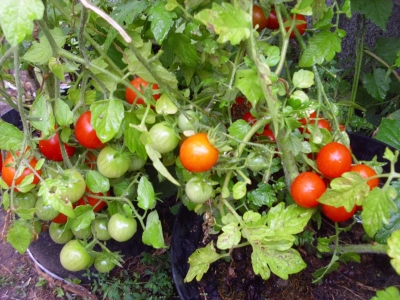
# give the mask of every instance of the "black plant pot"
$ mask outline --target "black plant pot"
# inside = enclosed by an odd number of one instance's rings
[[[196,250],[202,235],[202,228],[203,218],[182,205],[175,221],[173,229],[173,233],[171,241],[171,263],[174,282],[178,292],[182,300],[190,300],[201,299],[199,289],[198,283],[194,280],[188,283],[184,283],[184,279],[189,269],[188,258]],[[358,160],[363,160],[367,161],[372,159],[376,155],[378,161],[387,162],[382,157],[387,146],[393,151],[396,150],[386,144],[374,139],[362,135],[349,133],[352,151]],[[390,171],[389,163],[383,167],[385,173]],[[395,164],[396,170],[400,170],[400,161]]]

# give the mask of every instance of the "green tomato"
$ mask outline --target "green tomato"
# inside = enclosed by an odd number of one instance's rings
[[[78,239],[86,240],[87,239],[91,238],[92,236],[91,228],[89,227],[83,229],[76,231],[78,230],[71,229],[72,232],[74,236]]]
[[[36,199],[36,198],[32,193],[28,192],[29,193],[17,193],[17,194],[14,198],[14,207],[17,208],[21,208],[30,209],[35,207]]]
[[[108,226],[108,231],[111,237],[115,240],[119,242],[124,242],[128,240],[133,237],[137,230],[137,223],[135,219],[133,218],[126,217],[119,213],[115,213],[117,214],[112,215],[109,221]]]
[[[108,231],[108,219],[102,218],[100,219],[96,219],[92,222],[91,227],[91,229],[93,236],[99,240],[104,241],[111,239],[111,237]]]
[[[116,265],[112,260],[112,259],[109,254],[108,254],[104,252],[97,254],[94,260],[94,266],[99,273],[109,273]]]
[[[193,120],[189,120],[185,115],[181,113],[178,118],[178,127],[183,131],[195,130],[193,123]],[[197,116],[195,112],[191,110],[185,112],[194,119]]]
[[[44,205],[43,198],[41,197],[39,197],[36,202],[35,205],[36,210],[36,214],[38,218],[44,221],[49,221],[55,218],[59,213],[58,211],[54,209],[51,205]]]
[[[100,152],[97,158],[97,167],[99,172],[104,176],[110,178],[116,178],[120,177],[125,174],[128,170],[130,166],[131,161],[130,154],[126,152],[121,153],[116,150],[110,146],[105,146]]]
[[[213,192],[213,188],[212,185],[205,181],[197,177],[192,177],[186,184],[185,188],[185,192],[190,201],[199,204],[203,203],[208,200],[212,196]]]
[[[68,242],[73,238],[73,234],[71,230],[70,229],[66,229],[64,224],[60,224],[54,223],[52,222],[49,227],[49,233],[51,238],[55,243],[60,244],[64,244]]]
[[[84,179],[80,173],[76,170],[72,169],[68,169],[58,176],[58,178],[61,182],[55,193],[59,195],[62,200],[73,203],[77,202],[84,195],[86,188],[86,184]]]
[[[126,179],[114,184],[113,187],[113,191],[116,197],[125,197],[131,200],[132,200],[136,199],[137,195],[137,189],[138,185],[137,183],[131,184],[130,180]]]
[[[267,168],[268,164],[268,159],[261,153],[252,152],[247,156],[246,161],[246,167],[247,167],[253,172],[259,172],[262,170]]]
[[[130,171],[137,171],[143,168],[146,163],[146,160],[143,159],[136,155],[133,155],[131,158],[131,160],[129,168]]]
[[[81,271],[87,268],[91,265],[92,261],[91,257],[85,249],[78,240],[72,240],[65,244],[60,253],[60,261],[63,267],[67,270],[73,272]]]
[[[179,138],[171,126],[165,122],[161,122],[154,125],[149,131],[150,136],[152,141],[151,147],[155,150],[159,152],[160,154],[164,154],[170,152],[176,148],[179,142]]]

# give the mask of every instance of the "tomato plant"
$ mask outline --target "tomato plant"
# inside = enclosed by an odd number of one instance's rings
[[[323,146],[319,151],[316,158],[316,161],[318,169],[322,174],[330,178],[335,178],[341,176],[345,172],[349,171],[351,167],[352,159],[351,153],[349,149],[345,146],[337,142],[332,142]]]
[[[260,31],[268,27],[268,20],[265,15],[261,7],[254,4],[252,12],[252,18],[253,26],[254,28],[257,24],[258,26],[257,30],[261,30]]]
[[[125,96],[128,103],[133,104],[136,99],[136,104],[143,104],[145,103],[143,99],[139,97],[137,99],[137,96],[136,91],[130,88],[126,88],[126,92]],[[139,77],[133,79],[130,83],[131,85],[137,89],[140,93],[144,93],[145,90],[149,84],[148,82]],[[151,86],[151,89],[154,91],[159,89],[158,85],[154,82]],[[158,100],[160,98],[160,94],[156,93],[155,95],[153,92],[153,98],[154,100]]]
[[[352,165],[349,171],[351,172],[355,172],[359,173],[362,177],[367,178],[372,177],[377,175],[377,174],[374,169],[366,165],[365,165],[362,164]],[[378,187],[379,185],[379,178],[374,178],[367,181],[367,183],[372,191],[373,187]]]
[[[322,210],[325,216],[334,222],[343,222],[349,220],[354,214],[356,210],[356,206],[353,207],[352,210],[348,212],[344,207],[336,207],[323,204],[322,205]]]
[[[89,267],[92,262],[91,256],[89,254],[78,240],[71,240],[65,244],[60,253],[60,261],[63,267],[68,271],[75,272],[83,270]]]
[[[35,170],[36,165],[38,161],[35,157],[25,157],[25,155],[21,156],[19,152],[15,153],[16,158],[20,158],[16,162],[14,155],[10,152],[8,152],[4,161],[2,169],[2,178],[6,184],[10,187],[12,186],[14,179],[15,179],[14,185],[16,190],[18,191],[18,187],[27,177],[29,178],[32,173],[32,181],[30,181],[31,184],[36,185],[39,183],[39,177],[37,177],[41,175],[41,170]],[[19,170],[20,166],[23,168]],[[20,165],[17,165],[18,161]]]
[[[318,206],[319,203],[318,200],[323,193],[325,192],[326,188],[325,182],[323,181],[321,177],[314,173],[310,172],[303,172],[295,178],[292,184],[291,189],[291,194],[295,202],[299,205],[306,208],[310,208]]]
[[[89,111],[85,111],[79,118],[76,123],[75,128],[75,136],[79,143],[83,146],[90,149],[95,149],[102,148],[104,145],[100,140],[98,137],[96,132],[93,127],[91,123],[91,112]]]
[[[117,214],[112,215],[108,223],[108,230],[110,237],[119,242],[124,242],[128,240],[133,237],[137,230],[137,223],[135,219],[131,217],[127,217],[119,213],[115,213]]]
[[[198,133],[185,140],[180,149],[180,159],[182,164],[188,171],[195,172],[204,172],[209,170],[216,164],[218,160],[219,152],[209,141],[206,133]]]
[[[63,161],[63,157],[62,157],[60,141],[58,132],[56,132],[51,138],[47,140],[43,139],[39,140],[39,149],[40,151],[47,159],[57,161]],[[62,144],[65,149],[67,156],[70,157],[75,154],[76,148],[67,144],[63,143]]]

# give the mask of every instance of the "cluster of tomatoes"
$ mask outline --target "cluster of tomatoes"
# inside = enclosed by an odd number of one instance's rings
[[[352,155],[350,150],[343,144],[336,142],[330,142],[323,146],[316,155],[316,165],[318,170],[318,174],[310,171],[302,173],[295,178],[291,187],[291,194],[295,202],[299,205],[306,208],[311,208],[316,207],[320,204],[317,200],[325,193],[330,180],[340,177],[346,172],[357,172],[364,178],[375,177],[368,180],[367,183],[371,189],[379,185],[379,178],[374,176],[378,174],[370,167],[363,164],[356,164],[352,165]],[[337,207],[321,204],[321,208],[326,217],[335,222],[343,222],[351,218],[357,210],[363,209],[356,205],[348,212],[343,206]]]
[[[252,16],[253,26],[259,25],[258,26],[257,30],[261,31],[266,28],[271,30],[275,30],[279,29],[279,24],[277,16],[275,10],[271,10],[268,17],[266,17],[263,10],[260,6],[254,5],[253,8],[253,12]],[[297,23],[295,25],[300,35],[304,34],[307,28],[307,23],[306,19],[304,15],[291,15],[292,22],[293,20]],[[285,23],[285,30],[289,32],[291,25]],[[295,39],[295,34],[293,30],[290,34],[290,38]]]

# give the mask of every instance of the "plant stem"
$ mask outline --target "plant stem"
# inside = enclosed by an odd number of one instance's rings
[[[385,61],[378,56],[372,52],[368,50],[364,49],[366,50],[363,51],[372,57],[384,66],[389,69],[398,80],[399,82],[400,80],[400,76],[396,71],[396,70],[391,68]]]

